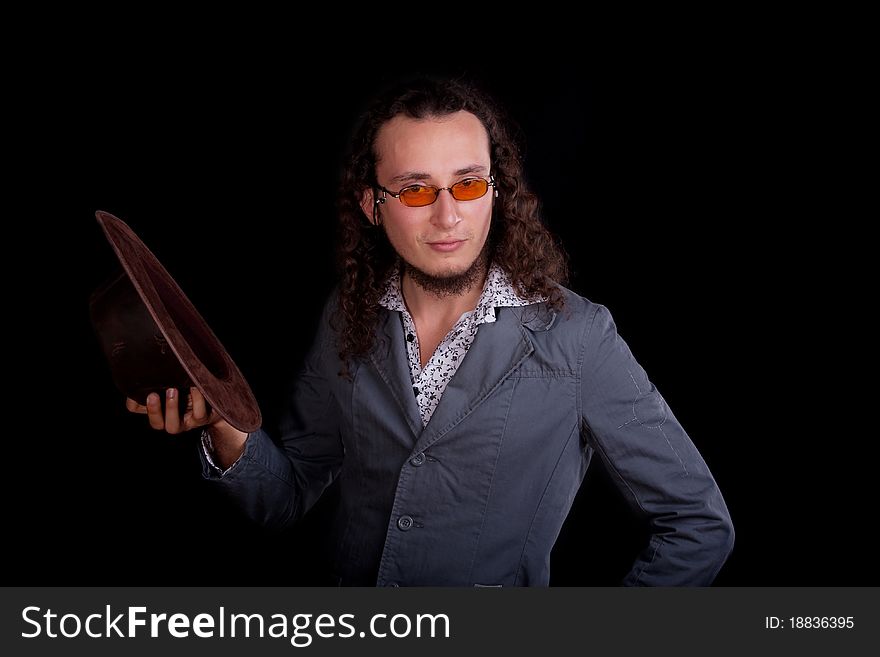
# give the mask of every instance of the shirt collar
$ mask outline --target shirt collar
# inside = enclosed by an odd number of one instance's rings
[[[494,322],[496,318],[495,307],[516,307],[528,305],[535,302],[526,299],[519,295],[506,273],[499,266],[491,264],[483,290],[473,313],[474,318],[477,324]],[[407,312],[401,289],[400,267],[394,267],[386,281],[384,291],[379,300],[381,306],[392,311]]]

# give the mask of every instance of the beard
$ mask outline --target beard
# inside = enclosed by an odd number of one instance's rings
[[[415,284],[424,290],[438,297],[445,297],[459,295],[482,283],[488,268],[489,257],[488,240],[487,240],[478,256],[466,270],[459,272],[430,274],[418,268],[403,259],[403,273],[409,276]]]

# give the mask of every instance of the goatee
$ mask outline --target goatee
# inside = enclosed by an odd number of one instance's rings
[[[458,295],[463,293],[482,283],[488,268],[488,248],[485,244],[479,255],[469,267],[463,272],[446,275],[435,275],[429,274],[413,266],[409,262],[403,261],[404,274],[409,276],[415,284],[424,290],[438,297],[444,297]]]

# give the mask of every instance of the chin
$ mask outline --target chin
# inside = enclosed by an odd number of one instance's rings
[[[460,264],[452,265],[446,263],[429,268],[427,267],[421,270],[435,278],[452,278],[457,277],[467,272],[470,268],[470,264]]]

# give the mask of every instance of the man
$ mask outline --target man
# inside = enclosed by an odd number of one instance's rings
[[[152,427],[174,433],[203,426],[204,475],[226,490],[255,521],[278,527],[301,518],[334,479],[340,477],[340,505],[336,521],[335,577],[341,585],[445,585],[468,586],[547,585],[551,550],[595,452],[635,511],[647,517],[653,534],[622,583],[626,585],[710,585],[733,547],[733,530],[725,502],[703,459],[617,331],[608,309],[565,289],[566,261],[537,215],[537,202],[523,181],[521,161],[498,112],[484,95],[461,83],[422,81],[379,98],[362,121],[340,189],[340,285],[326,305],[316,340],[297,379],[277,445],[263,429],[246,435],[207,410],[203,396],[193,387],[187,413],[179,419],[177,391],[168,390],[165,414],[155,393],[144,408],[129,400],[129,409],[147,414]]]

